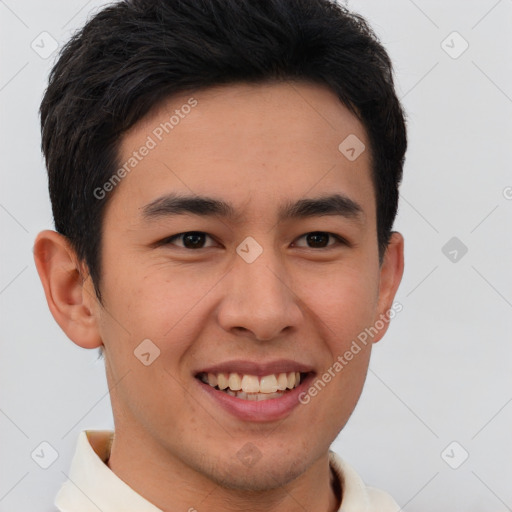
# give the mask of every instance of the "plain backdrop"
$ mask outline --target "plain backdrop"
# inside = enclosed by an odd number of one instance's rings
[[[406,238],[406,271],[396,299],[403,305],[383,340],[375,346],[365,389],[352,418],[332,447],[351,463],[369,484],[388,490],[406,512],[501,512],[512,510],[512,269],[512,173],[510,159],[512,136],[512,1],[354,0],[346,4],[367,17],[394,61],[398,91],[408,115],[409,145],[396,227]],[[45,170],[40,151],[38,108],[56,52],[46,55],[54,46],[60,46],[105,2],[90,0],[47,0],[43,2],[0,0],[0,134],[1,176],[0,199],[1,251],[0,292],[1,322],[0,395],[0,512],[53,511],[52,501],[68,470],[78,433],[85,428],[114,428],[102,361],[97,359],[97,352],[81,349],[68,340],[50,315],[33,261],[32,244],[39,230],[53,228]],[[41,468],[35,454],[42,451],[56,459],[47,469]]]

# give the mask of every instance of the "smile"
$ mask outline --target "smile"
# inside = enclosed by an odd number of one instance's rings
[[[229,395],[243,400],[254,401],[260,401],[279,398],[298,386],[308,373],[292,372],[271,374],[260,377],[248,374],[230,373],[209,373],[203,372],[197,375],[198,379],[212,387]]]

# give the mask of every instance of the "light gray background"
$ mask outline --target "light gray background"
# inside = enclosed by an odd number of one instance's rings
[[[428,511],[500,512],[512,509],[512,342],[512,176],[510,158],[512,135],[512,0],[451,1],[417,0],[349,0],[348,5],[367,17],[389,51],[395,65],[399,94],[407,111],[410,143],[396,228],[404,234],[406,242],[406,270],[397,298],[403,306],[384,339],[376,346],[362,400],[333,447],[358,470],[368,484],[387,489],[407,512]],[[48,511],[68,469],[78,432],[86,428],[113,428],[103,362],[97,360],[97,352],[78,348],[62,333],[49,312],[32,258],[32,245],[38,230],[53,228],[45,171],[39,149],[40,141],[37,111],[55,53],[45,60],[30,47],[45,30],[61,45],[104,2],[77,0],[28,1],[0,0],[0,114],[1,184],[0,190],[1,258],[0,287],[1,325],[0,392],[0,512]],[[30,456],[43,440],[51,444],[58,453],[56,461],[45,471]],[[441,250],[455,236],[468,247],[468,253],[452,262]],[[464,46],[464,39],[470,46],[459,58],[454,58]],[[466,450],[470,457],[455,470],[462,460]]]

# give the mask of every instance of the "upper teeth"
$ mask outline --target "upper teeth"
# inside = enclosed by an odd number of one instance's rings
[[[287,389],[292,389],[300,384],[300,372],[289,372],[287,373],[271,374],[259,378],[258,376],[234,373],[220,373],[216,374],[210,373],[205,373],[201,374],[201,379],[206,383],[213,387],[218,386],[221,391],[229,387],[232,391],[242,391],[246,393],[274,393],[278,391],[283,391]]]

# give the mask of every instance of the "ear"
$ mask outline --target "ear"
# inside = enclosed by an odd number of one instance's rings
[[[380,275],[379,290],[377,312],[375,319],[374,324],[378,328],[378,332],[371,341],[375,343],[379,341],[384,335],[388,329],[391,316],[389,312],[392,308],[394,298],[402,278],[404,269],[404,240],[402,235],[397,232],[392,232],[389,243],[386,249],[380,271]]]
[[[56,321],[69,338],[80,347],[87,348],[96,348],[102,345],[97,322],[98,301],[95,294],[91,279],[88,273],[84,276],[76,254],[66,237],[54,231],[46,230],[39,233],[35,241],[33,250],[36,267],[43,286],[49,308]]]

